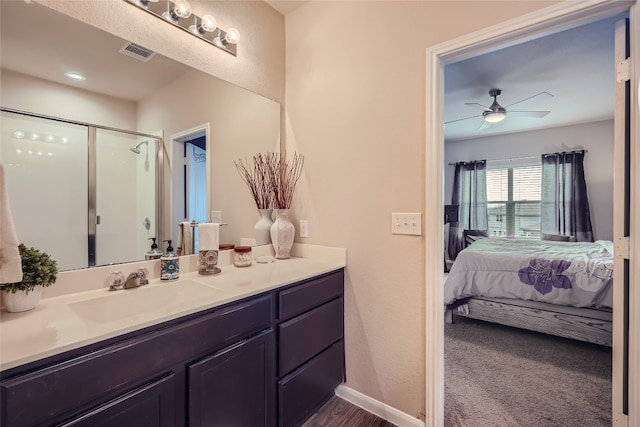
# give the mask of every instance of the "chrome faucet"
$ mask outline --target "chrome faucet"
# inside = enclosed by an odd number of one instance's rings
[[[125,280],[123,274],[118,271],[111,273],[110,278],[110,282],[111,284],[109,290],[112,291],[118,290],[136,288],[148,284],[148,280],[147,278],[148,272],[148,268],[139,268],[136,272],[130,273]]]

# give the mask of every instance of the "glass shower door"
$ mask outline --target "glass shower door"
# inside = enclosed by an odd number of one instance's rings
[[[87,254],[88,248],[87,232],[88,228],[87,216],[88,194],[87,188],[88,166],[88,127],[16,114],[2,111],[0,118],[0,161],[4,164],[12,214],[19,241],[27,246],[33,246],[50,254],[58,263],[59,270],[83,268],[88,266]]]
[[[143,259],[151,244],[150,238],[157,238],[156,195],[156,155],[160,142],[151,138],[144,138],[112,130],[96,129],[95,148],[96,168],[95,187],[95,265],[102,265]]]

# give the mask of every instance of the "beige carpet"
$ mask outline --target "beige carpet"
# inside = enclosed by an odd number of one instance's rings
[[[611,426],[611,349],[599,346],[455,316],[453,324],[445,324],[445,427],[592,427]]]

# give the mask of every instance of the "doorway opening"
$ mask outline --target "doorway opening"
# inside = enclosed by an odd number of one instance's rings
[[[177,235],[180,223],[186,221],[199,223],[208,221],[209,203],[209,174],[210,156],[209,143],[210,127],[208,123],[184,131],[171,136],[172,146],[172,207],[171,234],[177,245]],[[193,227],[193,248],[198,248],[198,238],[197,227]]]
[[[432,251],[428,251],[425,264],[426,304],[426,400],[427,425],[439,426],[444,424],[444,322],[442,311],[444,300],[442,267],[444,252],[443,225],[442,219],[444,206],[444,116],[444,65],[516,44],[535,37],[540,37],[606,18],[628,10],[630,4],[612,4],[604,0],[587,5],[569,4],[559,4],[528,15],[523,19],[515,20],[427,49],[427,87],[426,130],[427,134],[426,153],[426,193],[425,216],[434,220],[425,223],[425,240],[433,246]]]

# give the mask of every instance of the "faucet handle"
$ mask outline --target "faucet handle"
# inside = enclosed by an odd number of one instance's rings
[[[148,284],[148,280],[147,277],[149,273],[149,271],[146,267],[142,267],[137,270],[137,274],[139,278],[140,276],[140,286]]]
[[[123,273],[120,271],[115,271],[110,274],[109,279],[110,286],[109,290],[113,291],[116,290],[120,290],[124,288],[124,281],[125,279]]]

